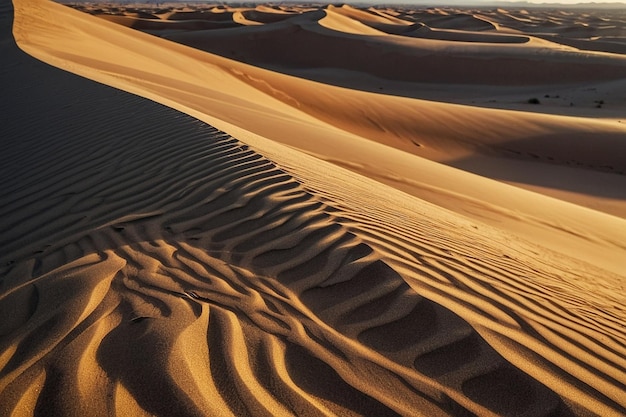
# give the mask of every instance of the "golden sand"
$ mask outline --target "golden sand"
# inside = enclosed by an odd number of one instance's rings
[[[1,79],[0,228],[0,416],[111,415],[305,416],[338,415],[620,416],[626,414],[626,272],[626,63],[623,14],[541,11],[422,9],[288,6],[155,8],[91,6],[77,10],[45,0],[17,0],[1,8]]]

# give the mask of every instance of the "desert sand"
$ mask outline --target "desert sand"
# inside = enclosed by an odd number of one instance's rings
[[[626,18],[621,11],[369,8],[348,6],[96,5],[70,7],[45,0],[2,0],[0,11],[0,139],[0,416],[188,416],[386,416],[623,416],[626,412]]]

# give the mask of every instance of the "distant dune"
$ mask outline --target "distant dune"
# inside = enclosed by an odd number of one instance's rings
[[[626,271],[626,93],[625,15],[567,11],[358,8],[350,6],[73,6],[79,10],[45,0],[17,0],[1,5],[0,138],[0,416],[158,415],[163,416],[335,416],[620,416],[626,414]]]

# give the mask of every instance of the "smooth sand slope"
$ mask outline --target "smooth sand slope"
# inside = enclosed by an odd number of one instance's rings
[[[290,86],[324,102],[317,84],[269,72],[158,39],[46,1],[17,0],[13,31],[19,47],[47,62],[171,106],[190,115],[52,67],[20,51],[11,37],[12,5],[2,2],[0,54],[11,63],[0,68],[3,149],[0,170],[0,415],[418,415],[617,416],[626,413],[624,393],[626,382],[623,275],[618,267],[625,253],[623,219],[463,172],[364,137],[280,99],[282,91],[266,92],[272,85]],[[400,171],[424,181],[408,184],[441,205],[435,205],[301,151],[384,178]],[[390,97],[388,105],[414,103],[408,98]],[[267,9],[257,15],[240,11],[242,19],[260,20]],[[599,130],[611,132],[615,125],[598,121]],[[418,110],[430,107],[416,100]],[[561,126],[555,117],[548,126]]]

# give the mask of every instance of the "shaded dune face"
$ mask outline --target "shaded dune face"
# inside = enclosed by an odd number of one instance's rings
[[[418,295],[379,254],[333,214],[337,211],[285,171],[234,138],[173,110],[47,67],[22,54],[12,45],[2,51],[14,56],[14,66],[4,70],[3,79],[29,129],[21,130],[7,122],[1,129],[11,138],[4,152],[2,193],[1,350],[0,401],[3,416],[29,409],[36,415],[132,414],[185,415],[234,415],[407,414],[418,409],[431,415],[478,413],[485,407],[515,415],[570,415],[559,396],[503,359],[465,321],[443,307]],[[499,387],[498,397],[508,399],[493,405],[487,393],[493,385]],[[34,95],[16,95],[20,85],[31,85]],[[39,142],[41,149],[23,146]]]

